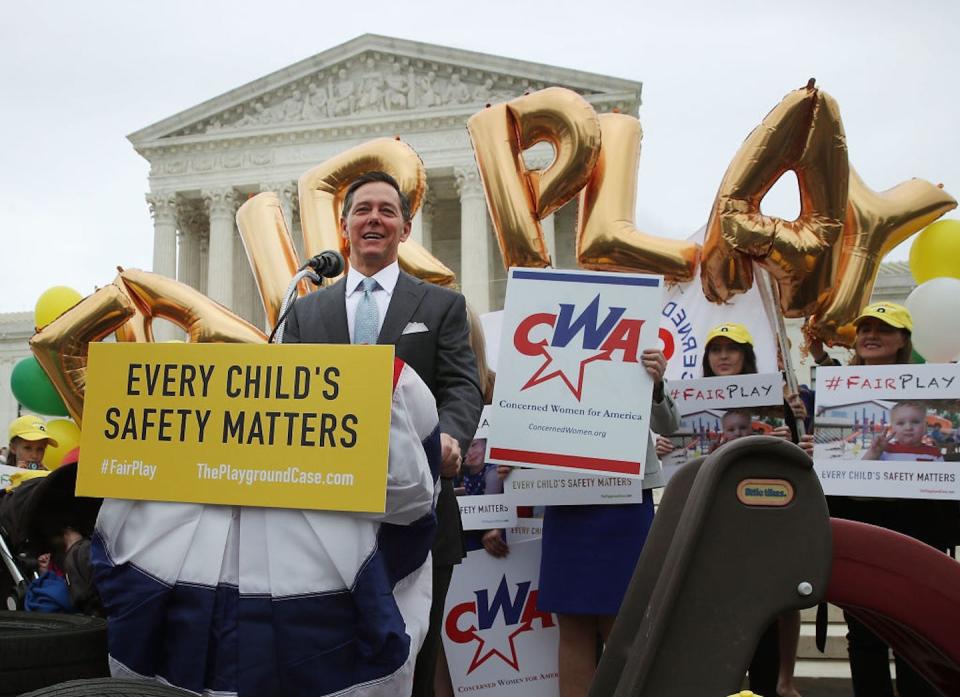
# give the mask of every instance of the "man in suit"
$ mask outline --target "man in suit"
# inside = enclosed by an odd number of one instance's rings
[[[346,192],[341,219],[342,234],[348,240],[350,268],[346,276],[331,286],[297,300],[287,317],[283,343],[366,343],[395,344],[396,355],[413,368],[426,383],[437,400],[441,438],[441,489],[436,507],[438,526],[433,551],[433,595],[429,631],[417,660],[413,695],[432,695],[444,602],[454,566],[464,557],[459,511],[451,485],[479,422],[483,403],[474,354],[470,349],[464,297],[460,294],[419,280],[398,269],[398,245],[409,237],[412,217],[408,198],[402,194],[396,181],[385,172],[369,172],[357,178]]]

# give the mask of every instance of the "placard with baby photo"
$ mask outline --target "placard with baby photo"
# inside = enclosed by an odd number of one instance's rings
[[[960,367],[954,364],[822,367],[817,370],[814,446],[815,466],[826,494],[878,497],[937,499],[960,499],[957,475],[960,467]]]
[[[667,390],[676,403],[681,416],[680,428],[669,436],[658,436],[656,443],[665,476],[669,479],[675,471],[689,460],[710,453],[724,443],[749,435],[771,435],[789,438],[789,428],[785,425],[783,383],[782,376],[778,372],[674,381],[667,383]]]

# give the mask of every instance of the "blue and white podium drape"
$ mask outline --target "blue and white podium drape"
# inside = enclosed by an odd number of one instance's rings
[[[345,695],[367,697],[410,694],[415,659],[427,629],[431,597],[430,551],[436,528],[434,505],[440,458],[438,419],[433,395],[412,369],[397,360],[391,420],[386,513],[369,514],[116,500],[105,500],[99,516],[93,549],[97,585],[108,612],[111,671],[117,676],[154,678],[201,694],[249,697]]]

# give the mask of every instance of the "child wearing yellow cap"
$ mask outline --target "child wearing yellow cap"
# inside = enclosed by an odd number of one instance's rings
[[[31,470],[46,470],[42,462],[48,444],[57,447],[58,442],[47,434],[45,421],[39,417],[31,415],[18,417],[11,423],[9,429],[9,446],[8,465]]]

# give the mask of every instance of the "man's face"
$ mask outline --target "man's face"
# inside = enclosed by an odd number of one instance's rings
[[[350,264],[366,276],[370,276],[397,260],[399,244],[410,235],[410,223],[404,221],[398,192],[386,182],[371,182],[359,187],[354,193],[351,208],[341,220],[342,232],[350,244]]]

